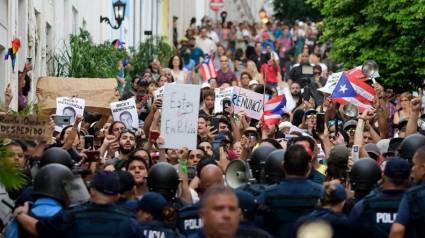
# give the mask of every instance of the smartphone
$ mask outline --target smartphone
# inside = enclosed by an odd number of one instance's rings
[[[228,116],[228,112],[225,110],[226,108],[231,106],[232,105],[231,101],[232,100],[228,98],[224,98],[222,101],[223,107],[223,115]]]
[[[92,135],[86,135],[85,137],[84,135],[84,140],[85,144],[84,148],[89,150],[93,150],[94,148],[94,136]]]
[[[89,162],[96,162],[100,160],[100,151],[95,150],[92,150],[84,152],[87,156],[86,160],[84,161]]]
[[[210,119],[210,123],[213,128],[211,129],[213,130],[217,130],[218,132],[219,124],[219,118],[215,117],[211,117]]]
[[[359,146],[357,145],[353,145],[352,147],[352,151],[351,153],[353,162],[355,162],[359,160]]]
[[[149,137],[150,142],[152,143],[156,143],[156,141],[160,135],[160,132],[156,131],[151,131]]]
[[[55,125],[60,126],[65,126],[70,125],[71,116],[62,116],[56,115],[56,117],[55,115],[53,119],[55,124]]]
[[[320,134],[324,132],[325,126],[325,114],[323,113],[317,113],[316,116],[317,116],[316,123],[316,131]]]
[[[32,62],[32,58],[31,57],[27,57],[27,63],[31,63]]]

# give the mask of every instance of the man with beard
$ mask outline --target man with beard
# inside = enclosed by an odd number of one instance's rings
[[[301,93],[301,87],[299,83],[295,82],[294,81],[291,85],[290,83],[289,90],[286,86],[283,90],[283,94],[284,94],[286,99],[286,103],[285,112],[290,112],[299,105],[302,100]]]
[[[120,169],[124,167],[126,162],[128,158],[129,153],[133,151],[135,149],[136,143],[136,137],[134,133],[124,128],[120,135],[119,140],[119,155],[118,159],[116,156],[110,163],[107,164],[115,164],[115,169]]]
[[[203,98],[203,104],[199,112],[199,115],[202,116],[208,117],[213,114],[215,98],[215,94],[214,90],[210,89],[210,90],[205,91],[202,96]]]

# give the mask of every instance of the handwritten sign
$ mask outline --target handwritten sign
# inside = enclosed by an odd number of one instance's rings
[[[189,149],[195,149],[197,146],[197,126],[199,109],[200,93],[200,85],[168,84],[167,84],[164,90],[161,121],[161,135],[165,141],[164,148],[168,148],[179,149],[186,146]]]
[[[80,98],[72,97],[59,97],[57,98],[56,99],[56,115],[65,116],[70,116],[70,124],[73,125],[77,116],[83,116],[85,105],[85,100]],[[55,129],[57,131],[61,131],[63,127],[67,126],[66,125],[62,127],[56,126]]]
[[[131,98],[127,100],[111,103],[111,109],[114,121],[119,121],[123,122],[127,129],[132,131],[135,132],[139,127],[138,115],[136,106],[136,102],[134,97]]]
[[[215,91],[215,96],[214,109],[214,113],[219,113],[223,112],[223,104],[222,102],[224,98],[227,98],[232,99],[233,95],[234,88],[233,87],[229,87],[222,90],[220,88],[216,88]]]
[[[261,94],[245,89],[238,87],[234,87],[232,99],[232,102],[234,106],[234,112],[237,113],[241,111],[244,111],[248,117],[259,120],[260,119],[263,112],[264,101],[264,97],[263,94]]]
[[[0,115],[0,136],[16,139],[42,140],[48,141],[52,136],[52,132],[49,126],[49,118],[39,118],[35,116],[6,115]]]

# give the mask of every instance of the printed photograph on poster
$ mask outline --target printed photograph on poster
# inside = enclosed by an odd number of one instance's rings
[[[200,85],[170,84],[165,86],[163,99],[161,121],[161,137],[163,137],[165,142],[163,148],[169,148],[176,149],[186,147],[191,150],[197,148],[197,134],[200,93]]]
[[[133,97],[129,99],[124,101],[115,102],[111,103],[111,109],[114,121],[121,121],[125,126],[128,130],[135,132],[138,130],[139,126],[138,114],[137,111],[135,97]]]
[[[222,90],[220,88],[216,88],[215,91],[215,96],[214,109],[214,113],[222,113],[223,111],[223,104],[222,102],[224,98],[227,98],[232,99],[234,91],[234,87],[229,87]]]
[[[85,100],[81,98],[69,97],[60,97],[56,98],[56,116],[61,116],[68,119],[69,117],[69,120],[65,120],[70,124],[66,123],[60,126],[56,126],[55,129],[56,131],[60,131],[65,127],[68,125],[73,125],[77,116],[78,115],[83,116],[85,105]]]

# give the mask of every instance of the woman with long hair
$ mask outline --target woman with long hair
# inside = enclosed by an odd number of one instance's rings
[[[171,69],[171,73],[176,83],[181,84],[186,84],[188,79],[188,77],[187,73],[183,71],[183,62],[181,57],[177,55],[176,55],[172,57],[171,56],[168,67]]]

